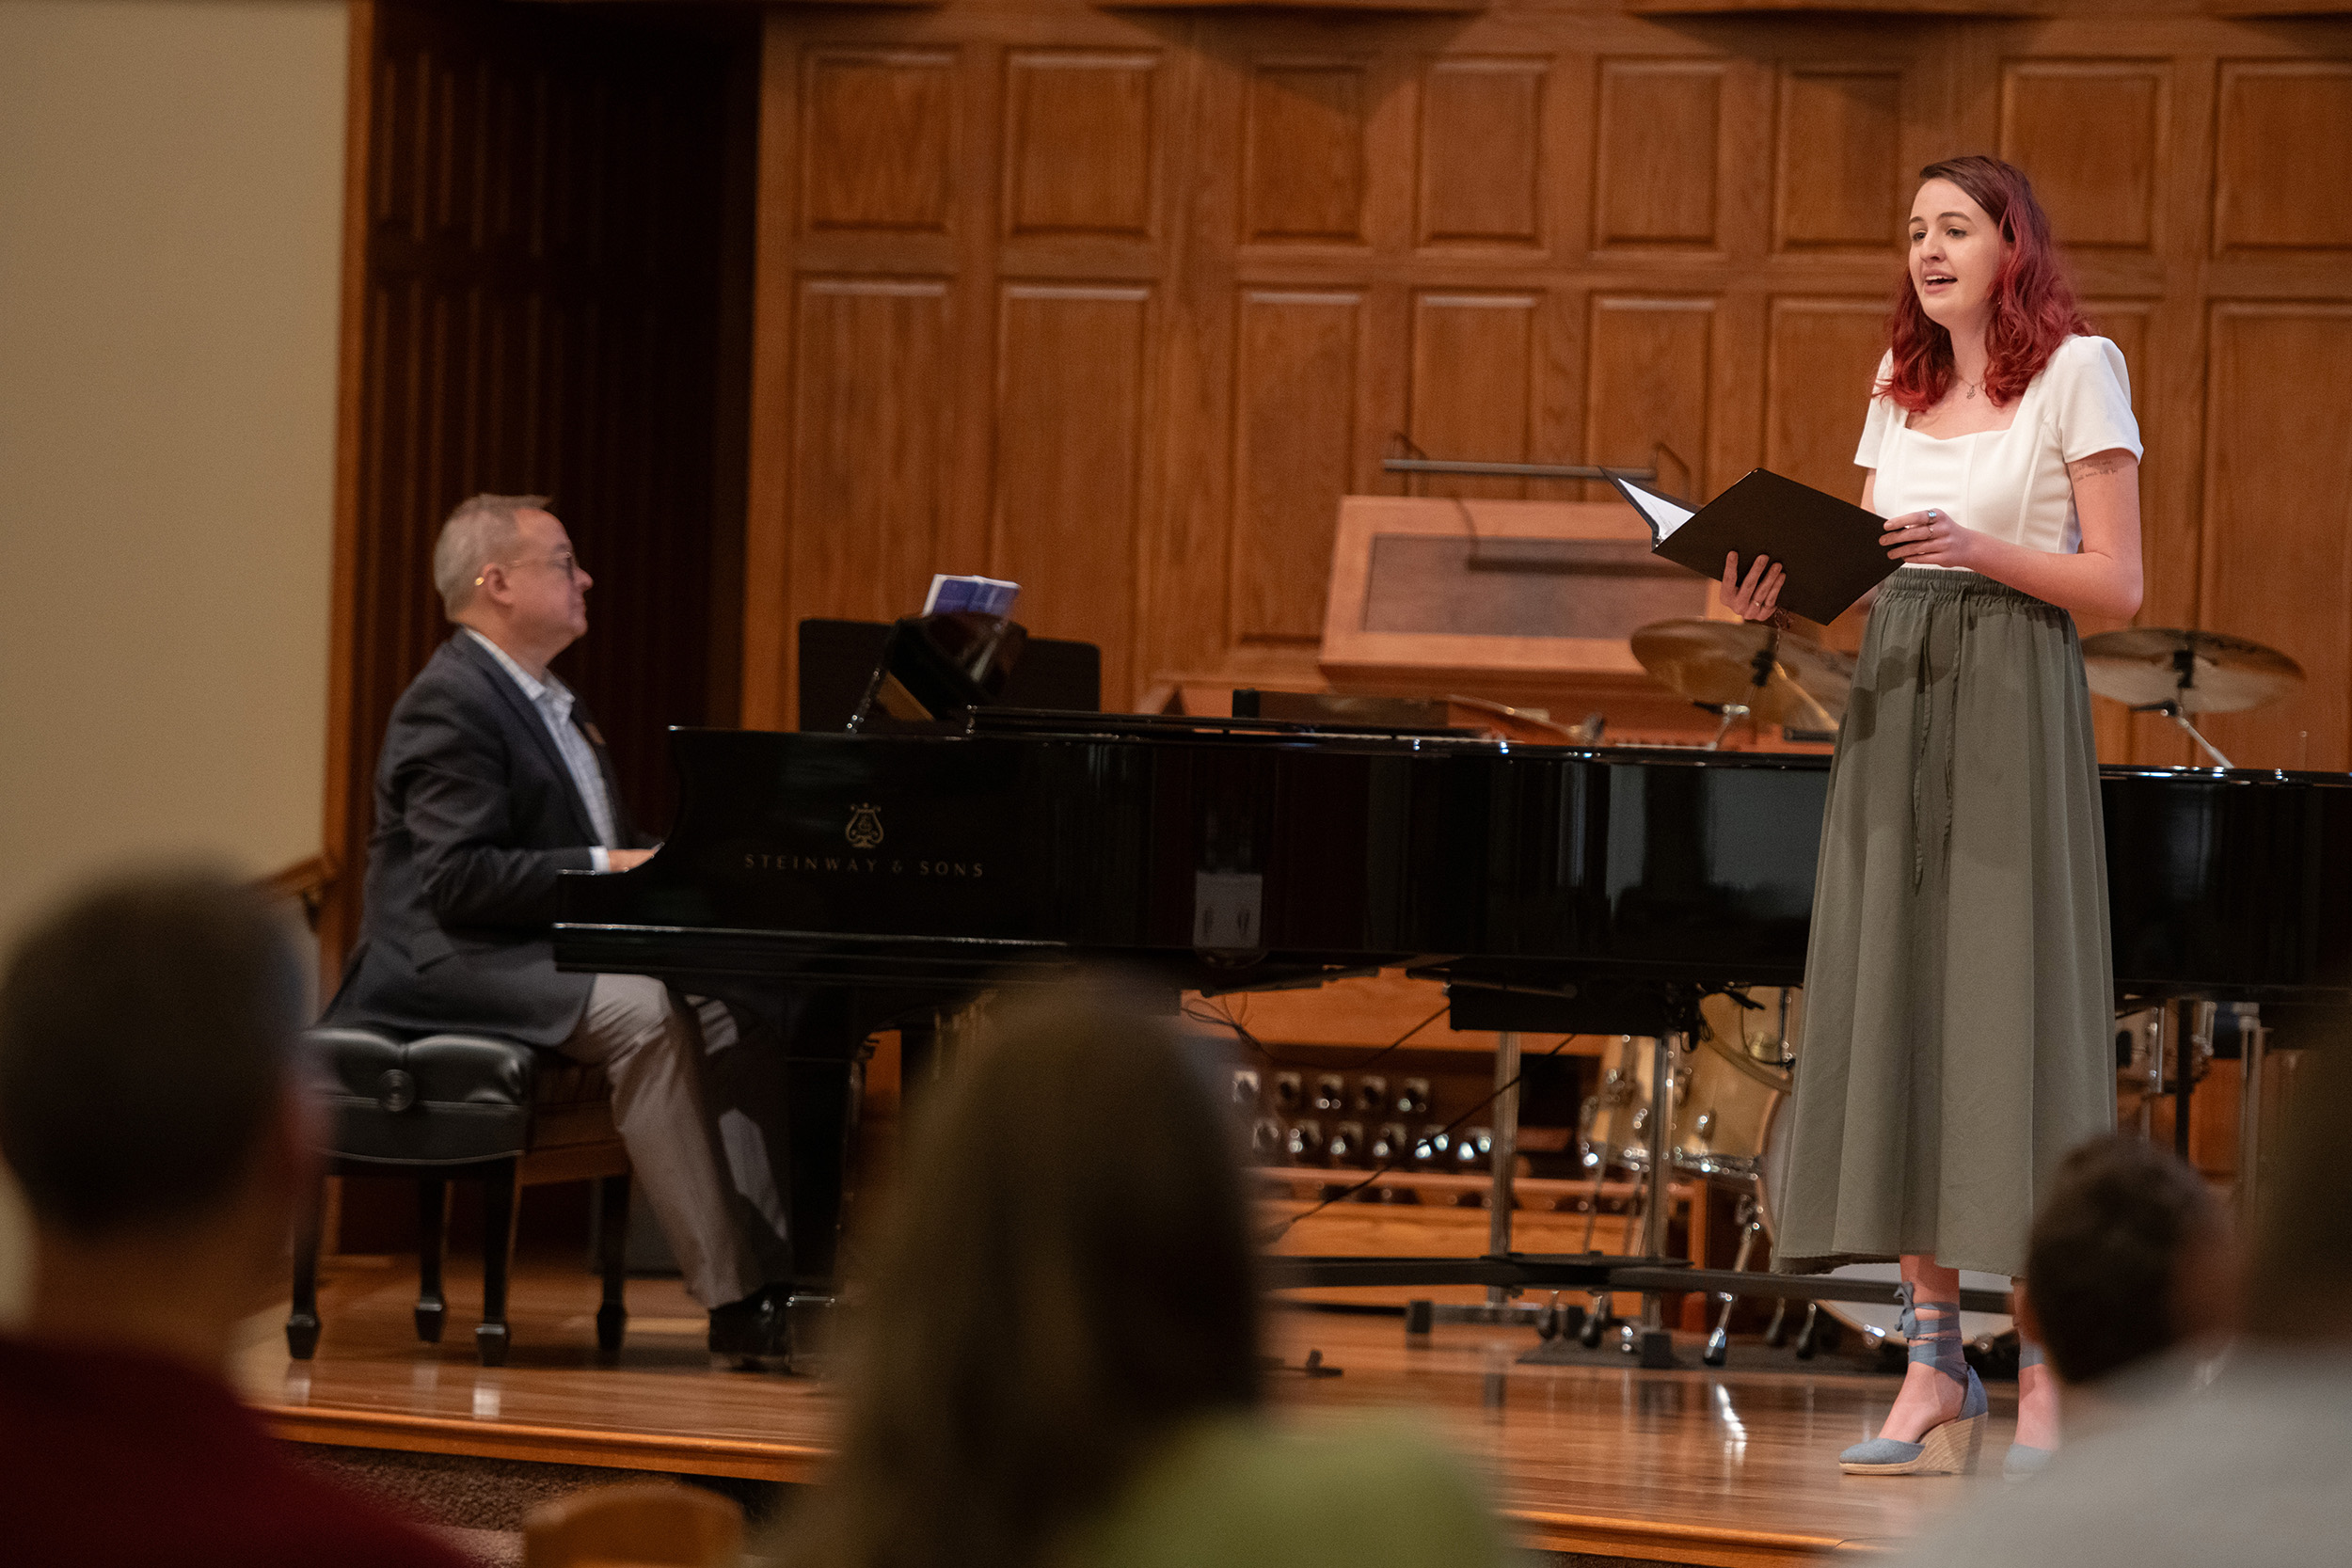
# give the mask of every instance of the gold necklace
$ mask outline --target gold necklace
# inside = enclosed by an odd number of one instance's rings
[[[1964,378],[1959,378],[1955,372],[1955,378],[1961,380],[1962,384],[1966,390],[1963,395],[1967,400],[1974,400],[1981,387],[1981,382],[1974,383],[1969,382]]]

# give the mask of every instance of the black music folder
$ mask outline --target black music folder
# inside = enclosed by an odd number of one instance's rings
[[[1654,553],[1720,581],[1726,553],[1737,552],[1743,576],[1756,554],[1768,555],[1787,572],[1779,604],[1799,616],[1826,625],[1899,566],[1878,542],[1885,525],[1880,516],[1854,504],[1758,467],[1705,505],[1694,509],[1647,485],[1612,475],[1609,481],[1650,526]]]

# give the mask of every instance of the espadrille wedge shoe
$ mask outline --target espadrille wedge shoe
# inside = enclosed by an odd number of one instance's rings
[[[1964,1391],[1960,1414],[1926,1432],[1916,1443],[1879,1436],[1846,1449],[1839,1456],[1840,1468],[1849,1475],[1972,1474],[1977,1467],[1989,1420],[1989,1399],[1975,1371],[1967,1366],[1960,1347],[1958,1303],[1915,1303],[1913,1287],[1906,1282],[1900,1289],[1902,1310],[1899,1327],[1909,1344],[1909,1361],[1928,1365],[1961,1384]]]

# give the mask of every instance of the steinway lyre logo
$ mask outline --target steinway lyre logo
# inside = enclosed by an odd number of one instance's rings
[[[853,805],[845,831],[845,838],[852,847],[869,850],[883,842],[884,832],[877,805],[867,803]]]

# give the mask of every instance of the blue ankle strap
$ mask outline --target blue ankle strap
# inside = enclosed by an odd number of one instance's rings
[[[2043,1349],[2037,1343],[2021,1338],[2019,1358],[2020,1370],[2044,1364]]]
[[[1898,1292],[1902,1307],[1898,1327],[1908,1342],[1908,1361],[1929,1365],[1965,1386],[1968,1380],[1968,1370],[1961,1343],[1959,1310],[1957,1302],[1916,1302],[1913,1284],[1904,1282]]]

